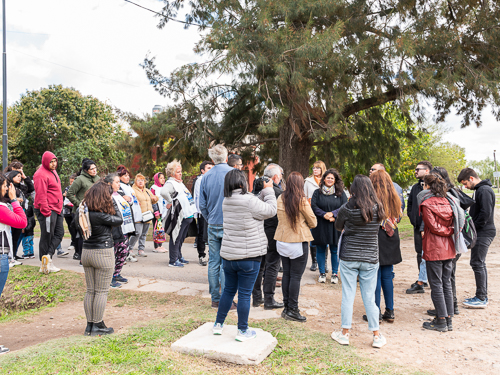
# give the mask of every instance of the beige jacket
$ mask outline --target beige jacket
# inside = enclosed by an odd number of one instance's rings
[[[145,188],[141,190],[138,186],[134,183],[132,187],[140,204],[142,214],[143,213],[150,210],[153,214],[153,211],[152,204],[157,203],[159,199],[159,198],[152,193],[149,189]]]
[[[274,239],[278,241],[289,243],[306,242],[312,241],[314,239],[311,233],[310,229],[317,226],[317,218],[306,198],[303,199],[300,209],[300,213],[297,224],[297,232],[293,231],[287,216],[286,216],[284,204],[281,195],[277,201],[277,214],[279,222],[275,234]]]

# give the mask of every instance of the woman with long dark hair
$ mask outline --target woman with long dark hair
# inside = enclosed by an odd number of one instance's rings
[[[12,170],[6,173],[6,176],[9,182],[14,186],[16,193],[16,199],[19,203],[25,212],[28,206],[27,198],[24,194],[21,189],[22,173],[16,170]],[[24,255],[19,256],[17,255],[18,247],[24,236],[23,231],[24,228],[12,228],[13,253],[15,261],[24,260]],[[16,262],[20,265],[22,263]]]
[[[380,320],[384,320],[390,323],[394,323],[394,305],[393,266],[398,263],[402,262],[398,224],[402,214],[400,197],[394,186],[390,176],[385,170],[377,170],[370,175],[370,179],[372,183],[377,196],[386,214],[387,218],[381,222],[378,234],[379,250],[379,266],[375,296],[375,301],[381,312],[381,290],[383,291],[385,303],[385,311]],[[366,314],[362,319],[367,320]]]
[[[25,228],[27,225],[27,219],[25,213],[16,197],[16,190],[13,185],[1,172],[0,175],[0,297],[2,293],[9,273],[9,257],[12,257],[13,245],[11,231],[12,228]],[[9,352],[9,349],[3,346],[0,346],[0,355]]]
[[[438,173],[430,173],[424,177],[424,190],[418,194],[417,198],[419,205],[419,210],[423,220],[423,231],[422,235],[423,257],[426,262],[428,280],[431,290],[431,296],[436,312],[436,317],[430,322],[423,322],[423,328],[443,332],[452,331],[452,318],[454,314],[453,303],[453,296],[451,284],[451,277],[453,266],[453,260],[456,256],[455,243],[458,244],[458,234],[454,227],[454,211],[461,209],[457,200],[447,195],[447,183]],[[463,212],[462,217],[459,221],[463,221]]]
[[[73,212],[75,212],[82,201],[86,193],[92,185],[96,183],[100,178],[97,174],[97,168],[96,163],[92,160],[85,157],[82,161],[82,166],[78,174],[78,176],[68,190],[66,196],[73,205]],[[77,235],[75,243],[75,253],[72,259],[81,260],[82,249],[83,245],[83,238]],[[77,220],[76,216],[74,220]]]
[[[216,321],[213,328],[213,334],[218,335],[222,334],[223,325],[229,311],[233,304],[234,297],[238,292],[238,303],[237,307],[238,319],[238,330],[235,340],[240,341],[245,341],[256,337],[256,332],[248,328],[248,318],[250,307],[250,297],[259,272],[262,258],[267,252],[267,239],[264,229],[264,220],[276,216],[276,200],[271,181],[264,183],[264,188],[258,197],[248,192],[248,185],[245,173],[237,169],[233,169],[225,175],[224,185],[223,218],[223,225],[224,231],[220,253],[223,260],[223,266],[225,278],[225,286],[219,304]]]
[[[319,271],[318,283],[326,283],[326,269],[327,249],[330,248],[332,272],[331,283],[338,284],[338,269],[337,246],[340,235],[340,232],[336,230],[334,224],[337,213],[341,206],[347,202],[347,197],[344,191],[344,185],[339,173],[336,169],[329,169],[323,175],[319,184],[319,189],[315,190],[312,197],[311,204],[312,210],[316,214],[318,223],[317,227],[311,230],[314,239],[311,244],[316,246],[317,252],[317,259]]]
[[[307,265],[308,253],[308,242],[314,239],[310,230],[317,226],[317,219],[304,193],[304,180],[302,176],[299,172],[292,172],[288,177],[286,183],[286,189],[280,196],[277,201],[278,226],[276,230],[274,239],[277,241],[277,251],[281,255],[283,268],[282,286],[284,309],[282,313],[282,317],[288,320],[302,322],[306,322],[306,317],[301,315],[298,306],[298,300],[300,289],[300,281]]]
[[[333,332],[331,337],[341,345],[349,345],[349,330],[351,329],[354,299],[356,294],[357,280],[359,276],[360,289],[367,316],[369,330],[373,332],[373,347],[380,348],[386,344],[386,340],[379,331],[379,309],[375,302],[375,293],[379,263],[378,235],[380,223],[386,218],[383,207],[378,199],[370,179],[363,175],[358,175],[354,178],[351,188],[351,196],[349,202],[340,208],[335,224],[336,229],[343,232],[339,247],[340,261],[340,272],[342,279],[342,293],[341,316],[342,331]]]
[[[104,182],[99,182],[91,187],[85,194],[83,202],[84,212],[77,210],[80,233],[84,239],[81,261],[84,268],[87,288],[84,300],[84,307],[87,320],[85,335],[96,336],[114,333],[113,328],[109,328],[104,324],[103,319],[109,289],[115,267],[114,243],[112,231],[113,227],[120,227],[124,221],[112,198],[113,188]]]

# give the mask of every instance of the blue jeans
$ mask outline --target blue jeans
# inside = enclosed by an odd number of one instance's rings
[[[8,254],[0,254],[0,297],[2,293],[6,283],[9,271],[9,263]]]
[[[342,281],[342,293],[341,314],[342,328],[351,329],[353,310],[353,305],[356,293],[357,283],[357,277],[359,276],[360,289],[368,320],[368,326],[370,331],[375,331],[379,330],[379,315],[380,311],[375,302],[375,293],[379,263],[374,264],[365,262],[351,262],[340,260],[340,270]]]
[[[224,276],[222,259],[220,256],[220,251],[223,235],[223,225],[208,225],[208,237],[209,251],[208,272],[209,290],[212,302],[219,302],[221,298],[221,293],[219,292],[219,288],[223,293],[225,285],[225,276]]]
[[[393,270],[393,265],[379,266],[378,274],[376,290],[375,295],[375,301],[376,305],[380,308],[381,296],[381,289],[383,290],[385,303],[385,307],[390,310],[394,310],[394,296],[393,279],[394,275]]]
[[[319,245],[320,244],[316,245],[317,251],[317,259],[319,271],[320,274],[324,274],[326,269],[326,259],[327,245],[330,249],[331,257],[331,261],[332,275],[337,274],[338,272],[337,246],[332,244],[328,245],[324,244]]]
[[[22,240],[23,252],[24,255],[26,256],[30,256],[34,255],[34,245],[33,240],[34,236],[24,236]]]
[[[428,282],[427,272],[426,263],[426,262],[423,258],[420,265],[420,267],[418,281],[420,281],[426,283]],[[422,253],[423,255],[423,252]]]
[[[219,302],[219,306],[216,319],[216,323],[223,324],[232,305],[235,294],[238,292],[238,303],[237,307],[238,321],[238,329],[245,332],[248,328],[248,319],[250,307],[250,299],[256,279],[260,269],[260,262],[249,260],[237,260],[231,261],[223,259],[223,268],[226,280],[226,284]]]

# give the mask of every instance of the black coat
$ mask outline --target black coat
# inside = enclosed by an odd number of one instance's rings
[[[336,194],[326,195],[322,193],[321,189],[317,189],[313,194],[311,201],[311,207],[317,218],[317,226],[311,230],[314,239],[312,242],[313,245],[324,245],[329,244],[333,246],[337,246],[340,235],[339,231],[335,229],[335,223],[327,220],[323,217],[325,213],[337,210],[344,204],[347,202],[347,197],[344,191],[341,196],[337,196]]]
[[[274,239],[275,232],[278,225],[278,218],[276,214],[274,217],[264,220],[264,230],[269,242]],[[276,199],[283,193],[283,191],[278,185],[273,182],[273,188],[275,193]],[[275,244],[273,248],[274,250],[275,248]]]
[[[419,213],[419,206],[417,198],[418,194],[423,190],[423,180],[419,180],[416,184],[412,186],[408,199],[407,210],[407,214],[413,227],[418,229],[421,227],[422,219]]]
[[[469,213],[472,219],[477,232],[478,237],[495,237],[496,231],[494,220],[495,196],[490,180],[486,179],[477,184],[474,188],[474,193],[473,197],[476,203],[471,206]]]
[[[91,228],[91,236],[83,242],[83,248],[88,249],[99,249],[112,248],[114,245],[112,230],[113,227],[122,226],[123,220],[120,211],[115,207],[115,215],[99,212],[89,211],[89,216]],[[79,211],[77,208],[77,215]]]
[[[34,215],[34,210],[32,205],[30,205],[26,211],[27,221],[27,225],[24,231],[24,233],[25,237],[32,236],[34,236],[34,229],[36,225],[36,223]]]

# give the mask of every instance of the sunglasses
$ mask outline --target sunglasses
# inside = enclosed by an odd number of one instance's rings
[[[415,168],[415,171],[424,170],[426,170],[426,168]]]
[[[376,169],[374,168],[370,168],[370,171],[376,171]]]

